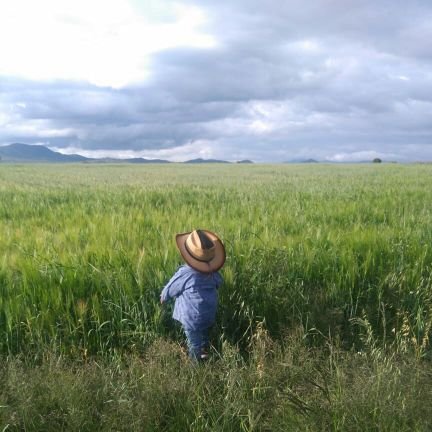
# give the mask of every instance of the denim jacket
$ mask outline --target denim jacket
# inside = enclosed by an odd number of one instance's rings
[[[198,330],[205,329],[214,324],[218,300],[218,295],[217,290],[223,281],[219,272],[207,273],[200,272],[187,265],[182,265],[177,271],[164,288],[161,294],[161,299],[164,303],[173,297],[175,300],[173,318],[181,323],[186,330]]]

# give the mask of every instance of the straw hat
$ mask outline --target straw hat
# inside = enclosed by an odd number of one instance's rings
[[[177,246],[183,258],[188,265],[199,271],[207,273],[218,271],[224,264],[226,257],[224,245],[217,235],[207,230],[202,230],[198,229],[193,231],[176,235],[176,240]]]

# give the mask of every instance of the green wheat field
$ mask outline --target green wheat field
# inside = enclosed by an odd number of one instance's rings
[[[0,164],[0,431],[380,431],[427,431],[432,429],[432,174],[432,165],[367,164],[351,165],[14,165]],[[204,365],[191,365],[186,358],[182,333],[171,318],[171,308],[159,304],[160,291],[181,262],[173,240],[176,233],[204,227],[218,233],[225,243],[228,259],[221,272],[225,281],[220,290],[217,322],[212,331],[212,359]]]

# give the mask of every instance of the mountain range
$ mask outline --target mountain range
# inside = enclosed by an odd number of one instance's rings
[[[134,164],[155,163],[171,163],[170,161],[161,159],[129,158],[127,159],[105,158],[88,158],[81,155],[73,154],[68,155],[57,152],[41,145],[31,145],[19,143],[14,143],[6,146],[0,146],[0,162],[29,162],[52,163],[75,163],[79,162],[84,163],[130,163]],[[203,159],[199,158],[183,162],[188,164],[211,163],[231,163],[227,161],[212,159]],[[251,161],[239,161],[239,163],[254,163]]]
[[[16,143],[0,147],[0,155],[1,161],[12,162],[83,162],[89,159],[80,155],[66,155],[56,152],[55,152],[44,146],[38,145],[31,145]]]

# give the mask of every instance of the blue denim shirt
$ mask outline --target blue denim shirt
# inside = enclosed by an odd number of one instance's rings
[[[207,273],[200,272],[187,265],[182,265],[177,271],[164,288],[161,294],[161,300],[165,302],[172,298],[175,298],[175,302],[173,318],[181,323],[186,330],[199,330],[207,328],[214,324],[218,300],[217,288],[221,285],[223,280],[219,272]]]

